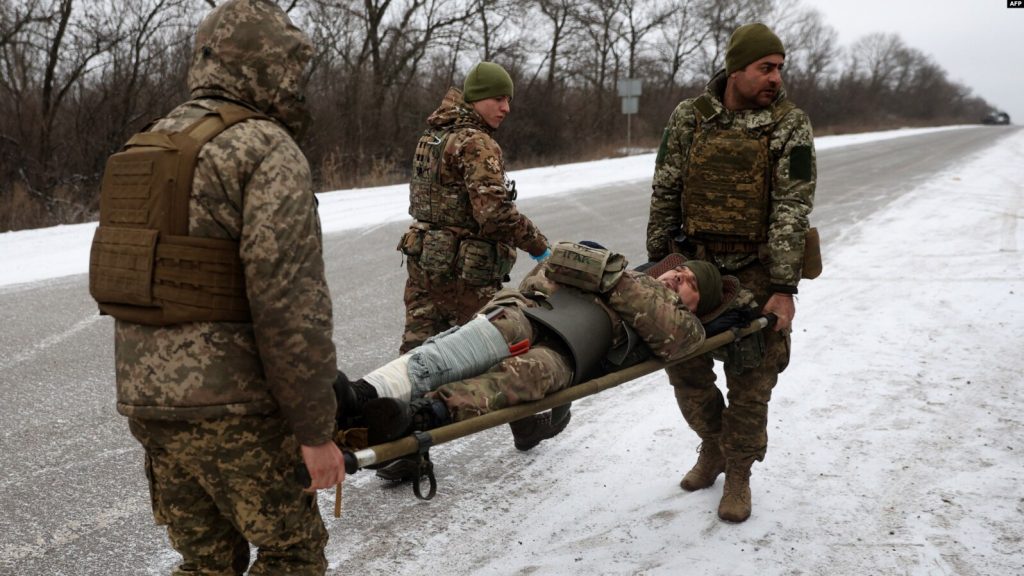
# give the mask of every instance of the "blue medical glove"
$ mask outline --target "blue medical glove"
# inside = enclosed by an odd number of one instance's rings
[[[552,252],[550,248],[551,247],[547,247],[543,253],[539,255],[535,256],[529,256],[537,262],[543,262],[551,256]]]

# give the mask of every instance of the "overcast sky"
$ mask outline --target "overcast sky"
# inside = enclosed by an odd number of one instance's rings
[[[818,9],[824,16],[825,21],[839,32],[839,43],[846,49],[862,36],[874,32],[898,33],[905,44],[931,56],[947,73],[949,78],[971,88],[974,94],[983,98],[992,105],[1009,113],[1014,124],[1024,124],[1024,8],[1016,9],[1007,8],[1007,0],[803,0],[804,5]]]

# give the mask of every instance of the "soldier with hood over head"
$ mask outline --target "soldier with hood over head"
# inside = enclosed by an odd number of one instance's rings
[[[514,90],[512,78],[501,65],[491,62],[479,62],[467,73],[462,90],[451,87],[438,107],[427,119],[428,127],[418,141],[413,161],[409,211],[414,220],[397,247],[406,255],[408,276],[404,294],[406,318],[400,353],[407,353],[430,337],[468,321],[503,285],[516,260],[516,249],[525,251],[538,262],[550,255],[549,241],[530,219],[517,210],[515,184],[507,178],[501,149],[493,135],[510,113]],[[377,472],[381,478],[396,481],[411,479],[414,468],[408,461],[400,461]],[[513,434],[538,433],[533,421],[512,423]]]
[[[325,574],[327,533],[318,511],[315,489],[333,486],[345,478],[343,457],[333,442],[336,364],[331,300],[325,277],[320,224],[307,161],[295,141],[307,120],[301,92],[303,72],[312,54],[311,42],[275,3],[265,0],[229,0],[210,12],[198,27],[188,80],[191,98],[137,135],[107,162],[101,194],[101,221],[92,245],[89,289],[103,312],[114,316],[117,405],[144,450],[155,521],[166,526],[171,544],[183,556],[177,574]],[[296,467],[305,464],[313,481],[306,491],[297,479]],[[249,568],[250,545],[258,548],[255,563]]]

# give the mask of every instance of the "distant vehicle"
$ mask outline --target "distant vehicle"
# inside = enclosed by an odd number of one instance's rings
[[[988,125],[1006,125],[1010,124],[1010,119],[1008,113],[997,111],[991,111],[982,121],[982,123]]]

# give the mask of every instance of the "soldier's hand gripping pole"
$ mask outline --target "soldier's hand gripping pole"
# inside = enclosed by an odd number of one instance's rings
[[[363,468],[421,451],[424,445],[439,445],[477,432],[524,418],[611,388],[678,363],[701,355],[774,324],[774,315],[755,318],[746,326],[737,330],[727,330],[708,339],[696,350],[690,354],[669,362],[653,359],[579,384],[549,395],[535,402],[521,404],[498,410],[389,442],[344,454],[347,473],[351,474]]]

